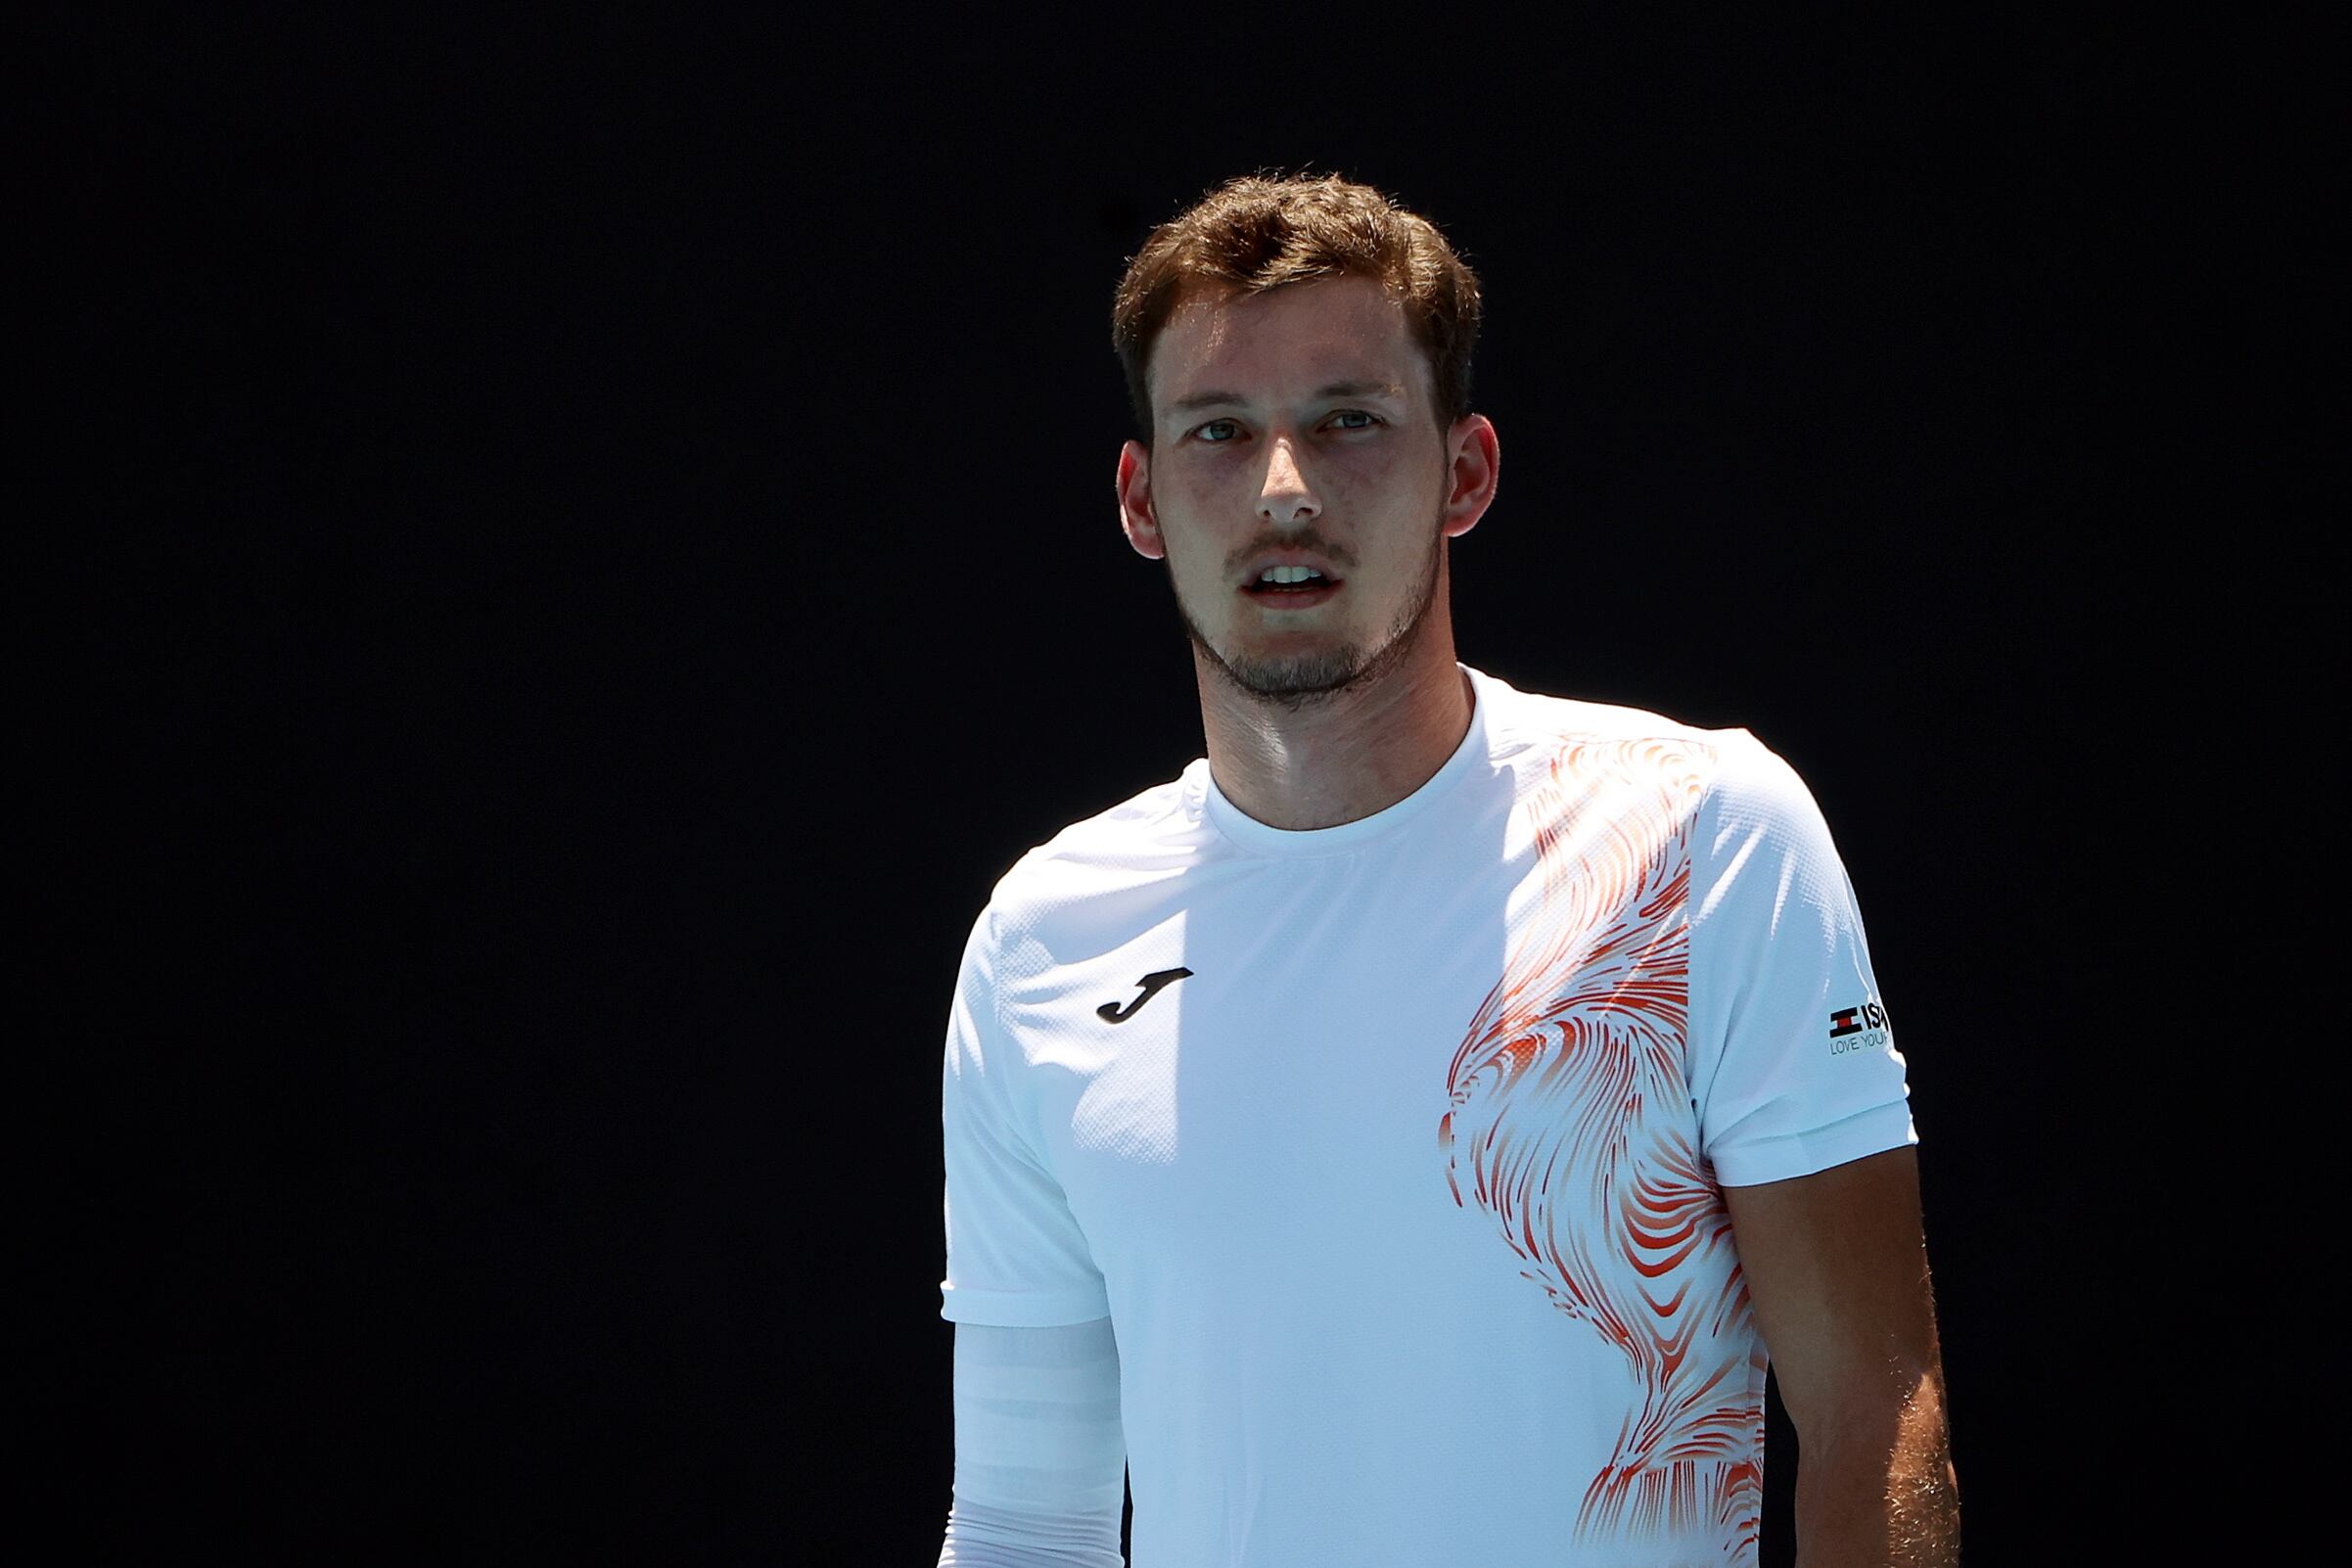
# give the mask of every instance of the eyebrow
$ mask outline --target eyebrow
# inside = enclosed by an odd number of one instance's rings
[[[1391,383],[1358,380],[1331,383],[1315,390],[1311,395],[1311,401],[1370,396],[1404,399],[1406,389]],[[1242,404],[1248,401],[1241,394],[1222,390],[1208,390],[1168,404],[1171,413],[1191,413],[1214,406]]]

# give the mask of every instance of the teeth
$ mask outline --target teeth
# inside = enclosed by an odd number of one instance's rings
[[[1322,577],[1322,574],[1314,569],[1306,567],[1278,566],[1264,571],[1259,580],[1263,582],[1293,583]]]

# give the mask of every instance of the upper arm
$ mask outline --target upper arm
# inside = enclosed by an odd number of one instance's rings
[[[1063,1187],[1038,1145],[1022,1083],[1026,1059],[1003,1026],[996,1006],[998,929],[992,905],[976,921],[962,958],[946,1033],[942,1081],[945,1262],[942,1315],[957,1321],[1009,1326],[1056,1325],[1107,1315],[1110,1306],[1103,1279]]]
[[[1722,766],[1698,813],[1692,845],[1688,1074],[1701,1145],[1722,1184],[1754,1187],[1824,1171],[1916,1139],[1910,1116],[1907,1072],[1880,996],[1858,901],[1820,809],[1793,769],[1751,738],[1725,742]]]
[[[1941,1380],[1936,1329],[1921,1218],[1915,1148],[1905,1145],[1789,1179],[1723,1189],[1753,1312],[1799,1438],[1812,1442],[1854,1421],[1873,1421],[1900,1413],[1927,1379]]]
[[[1727,744],[1724,767],[1700,813],[1695,848],[1692,968],[1692,1093],[1705,1150],[1718,1173],[1752,1308],[1791,1415],[1807,1439],[1844,1428],[1846,1417],[1899,1410],[1936,1361],[1906,1067],[1879,997],[1858,903],[1820,808],[1791,767],[1752,740]]]

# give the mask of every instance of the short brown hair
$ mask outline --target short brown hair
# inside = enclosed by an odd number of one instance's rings
[[[1401,305],[1430,366],[1441,431],[1469,412],[1470,372],[1481,313],[1477,277],[1430,221],[1398,206],[1376,188],[1332,176],[1300,176],[1252,175],[1234,178],[1152,232],[1127,269],[1114,298],[1113,340],[1146,445],[1152,438],[1152,413],[1146,376],[1152,345],[1187,293],[1197,287],[1254,295],[1296,283],[1348,275],[1374,277]]]

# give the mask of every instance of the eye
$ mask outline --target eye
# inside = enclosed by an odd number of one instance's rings
[[[1344,430],[1361,430],[1371,428],[1379,423],[1378,417],[1361,410],[1343,410],[1333,415],[1330,422],[1333,427]]]
[[[1227,419],[1213,420],[1196,429],[1193,434],[1196,438],[1212,443],[1220,443],[1232,438],[1237,432],[1234,421]]]

